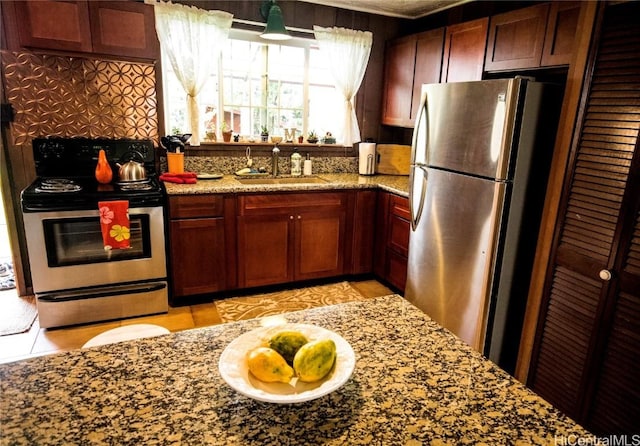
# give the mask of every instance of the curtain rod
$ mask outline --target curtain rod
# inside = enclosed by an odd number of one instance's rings
[[[265,28],[266,24],[267,23],[264,23],[240,19],[233,18],[231,22]],[[286,30],[297,32],[310,34],[314,34],[314,32],[315,31],[306,29],[287,26],[285,26]]]

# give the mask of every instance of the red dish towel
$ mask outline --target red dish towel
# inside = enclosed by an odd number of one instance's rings
[[[196,180],[197,174],[192,172],[186,172],[182,173],[164,173],[158,178],[162,181],[174,183],[185,184],[194,184],[198,181]]]
[[[130,248],[130,227],[128,207],[129,203],[126,199],[119,201],[103,201],[99,202],[100,222],[104,246],[104,250],[119,249],[126,249]]]

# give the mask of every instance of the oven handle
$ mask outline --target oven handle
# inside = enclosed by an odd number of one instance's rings
[[[163,289],[167,287],[167,282],[155,282],[157,283],[129,286],[109,287],[108,289],[104,288],[91,292],[78,291],[69,293],[55,293],[39,295],[38,294],[37,299],[44,302],[61,302],[79,300],[108,297],[125,294],[137,294],[151,292]]]

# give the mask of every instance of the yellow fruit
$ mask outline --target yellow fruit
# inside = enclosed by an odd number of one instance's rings
[[[266,347],[259,347],[250,351],[247,356],[248,368],[253,375],[260,380],[266,382],[289,382],[294,375],[294,370],[289,366],[281,355],[273,349]]]
[[[302,333],[295,331],[284,331],[276,334],[269,341],[269,347],[281,354],[289,365],[293,365],[293,360],[298,350],[305,344],[309,342],[307,338]]]
[[[307,343],[299,349],[294,358],[293,367],[300,381],[307,382],[312,382],[317,381],[323,378],[329,373],[333,366],[336,359],[336,346],[333,340],[319,340]]]

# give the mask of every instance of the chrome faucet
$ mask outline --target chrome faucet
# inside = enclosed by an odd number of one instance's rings
[[[280,150],[277,146],[275,146],[272,151],[272,175],[273,177],[277,177],[279,172],[278,167],[278,162]]]

